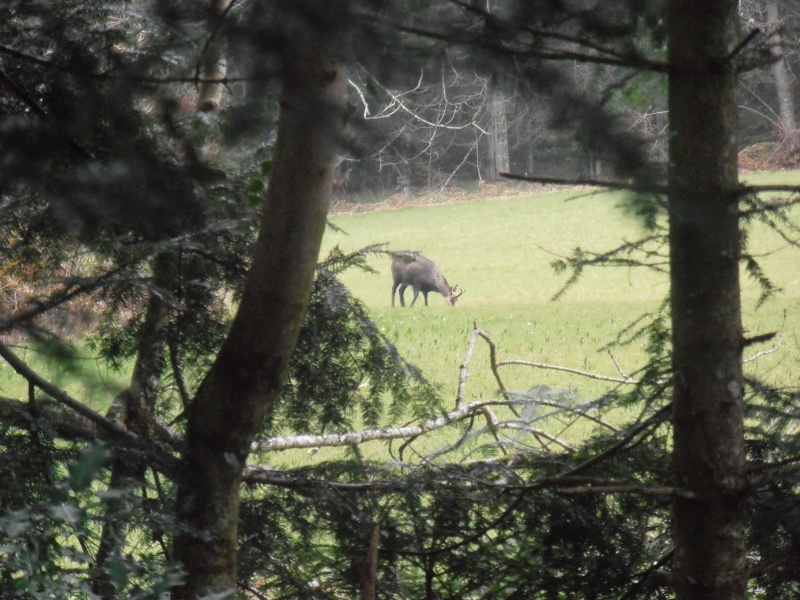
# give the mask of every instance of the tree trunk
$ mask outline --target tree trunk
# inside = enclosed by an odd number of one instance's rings
[[[166,333],[169,322],[169,306],[160,293],[151,293],[138,337],[140,341],[136,359],[129,387],[116,397],[107,411],[107,417],[133,432],[145,437],[149,437],[161,375],[163,370]],[[92,591],[104,600],[112,600],[117,597],[116,589],[109,575],[109,560],[117,554],[124,553],[128,528],[125,516],[130,507],[129,496],[143,483],[147,465],[141,460],[131,456],[130,451],[115,452],[111,468],[110,489],[120,492],[119,499],[109,503],[107,520],[103,527],[97,553],[95,558],[96,568],[92,582]],[[161,255],[154,260],[154,286],[161,286],[170,276],[170,257]]]
[[[234,594],[235,585],[239,488],[250,445],[276,398],[282,373],[292,353],[309,298],[327,215],[336,157],[336,144],[344,119],[346,77],[340,65],[332,63],[320,47],[310,44],[285,59],[279,125],[272,172],[253,260],[242,298],[230,331],[212,367],[200,387],[189,411],[186,444],[178,490],[176,511],[181,525],[187,529],[175,539],[175,556],[186,572],[186,583],[173,591],[173,600],[190,599],[209,594]]]
[[[508,172],[510,168],[508,137],[508,127],[506,111],[506,100],[504,92],[497,82],[496,75],[491,75],[487,87],[487,100],[489,107],[490,120],[489,135],[489,167],[487,175],[487,179],[491,181],[498,181],[500,173]]]
[[[366,554],[365,560],[362,569],[360,585],[361,591],[360,596],[360,600],[376,600],[377,596],[377,576],[380,526],[375,523],[372,528]]]
[[[227,75],[227,44],[226,37],[223,27],[223,18],[233,0],[210,0],[209,11],[209,40],[201,58],[200,79],[198,95],[198,111],[213,111],[219,109],[225,85],[224,81]],[[217,81],[222,83],[213,83]]]
[[[778,101],[781,129],[781,133],[789,143],[791,151],[797,150],[800,146],[800,138],[798,134],[794,111],[794,101],[789,72],[786,59],[782,57],[783,52],[780,46],[777,33],[770,38],[772,55],[777,59],[772,65],[772,71],[775,82]],[[768,0],[766,4],[768,25],[777,27],[779,20],[778,3],[774,0]]]
[[[678,600],[744,599],[747,583],[744,546],[745,527],[742,344],[739,275],[740,240],[738,214],[736,75],[731,55],[738,41],[737,0],[671,0],[668,13],[670,148],[669,201],[674,392],[673,403],[674,444],[673,469],[677,484],[695,494],[694,498],[676,498],[673,511],[675,589]]]

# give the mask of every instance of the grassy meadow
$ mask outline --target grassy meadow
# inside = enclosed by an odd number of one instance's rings
[[[335,215],[330,219],[343,232],[328,230],[323,243],[323,253],[336,245],[348,252],[373,243],[386,243],[389,250],[415,249],[437,262],[449,283],[467,289],[455,308],[448,308],[439,294],[429,294],[430,307],[425,308],[421,295],[414,308],[391,308],[390,258],[381,255],[370,262],[379,274],[347,273],[343,278],[355,295],[367,305],[378,325],[410,361],[421,367],[430,379],[438,384],[447,398],[454,398],[473,323],[489,334],[498,346],[500,360],[515,359],[565,366],[607,376],[633,375],[646,359],[641,342],[613,348],[611,356],[606,348],[621,330],[662,303],[668,291],[668,274],[637,268],[593,268],[585,271],[579,282],[557,301],[551,300],[567,281],[568,273],[555,274],[551,264],[556,257],[569,255],[575,248],[603,252],[647,234],[640,220],[620,208],[625,203],[622,193],[592,193],[586,190],[568,190],[492,199],[483,199]],[[800,311],[800,254],[767,228],[756,224],[749,242],[750,253],[758,255],[767,275],[784,292],[757,309],[760,287],[742,273],[744,323],[749,335],[779,330],[786,310],[786,332],[780,349],[748,364],[748,369],[772,376],[786,386],[797,386],[796,366],[800,361],[798,315]],[[502,372],[507,387],[521,391],[538,384],[573,389],[584,401],[602,392],[608,384],[571,374],[522,366],[507,366]],[[490,371],[488,345],[479,339],[470,364],[465,401],[497,396],[497,386]],[[748,183],[798,183],[800,172],[750,175]],[[747,349],[746,357],[769,347],[764,345]],[[405,299],[409,305],[412,295],[408,288]]]
[[[613,348],[613,356],[605,349],[621,330],[660,305],[668,291],[667,274],[631,268],[595,268],[586,271],[580,281],[558,301],[551,300],[567,281],[568,273],[555,274],[550,262],[579,248],[602,252],[646,234],[641,222],[623,210],[624,196],[619,193],[594,193],[590,190],[561,190],[492,198],[479,196],[437,201],[425,206],[360,208],[347,214],[345,203],[330,221],[343,231],[328,230],[323,241],[322,257],[335,245],[348,252],[371,244],[386,243],[389,250],[416,249],[437,262],[449,282],[467,290],[455,308],[448,308],[439,294],[431,294],[426,308],[421,296],[414,308],[391,308],[391,275],[388,255],[370,258],[377,275],[350,270],[342,279],[366,306],[381,329],[409,361],[417,365],[441,390],[447,406],[452,406],[458,385],[459,367],[463,363],[474,322],[492,337],[498,348],[498,360],[515,359],[557,365],[609,376],[634,375],[646,360],[641,341]],[[757,310],[758,286],[743,275],[743,308],[748,335],[780,330],[786,311],[786,330],[780,349],[748,364],[748,368],[786,386],[798,386],[797,365],[800,361],[800,254],[763,226],[754,226],[749,251],[759,256],[767,274],[784,292]],[[39,355],[33,350],[17,349],[42,374],[98,411],[104,411],[118,390],[125,386],[130,373],[109,371],[87,354],[82,360],[69,362]],[[568,373],[511,365],[501,370],[507,388],[521,391],[542,383],[556,389],[572,389],[583,401],[601,394],[609,384]],[[471,360],[464,401],[498,397],[497,385],[490,371],[488,345],[479,338]],[[4,364],[0,366],[0,395],[17,398],[27,397],[27,385]],[[750,183],[800,183],[800,171],[750,175]],[[748,357],[768,346],[747,348]],[[409,305],[413,294],[408,289],[405,298]]]

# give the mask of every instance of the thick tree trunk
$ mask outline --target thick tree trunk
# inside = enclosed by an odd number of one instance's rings
[[[794,101],[789,71],[786,60],[782,56],[783,52],[779,44],[778,36],[774,35],[770,40],[772,54],[777,58],[771,67],[778,97],[781,132],[785,139],[789,142],[791,150],[797,150],[800,146],[800,138],[798,134],[794,111]],[[776,0],[768,0],[766,4],[767,12],[767,21],[770,26],[777,26],[779,22],[779,12]]]
[[[336,156],[336,141],[343,123],[346,79],[341,66],[327,59],[326,53],[314,47],[308,47],[286,59],[278,134],[270,183],[253,260],[241,302],[228,336],[189,411],[186,446],[177,498],[177,516],[186,530],[175,541],[175,558],[181,561],[187,576],[185,584],[173,591],[173,599],[193,599],[201,595],[233,593],[235,588],[236,542],[240,480],[253,438],[273,405],[278,390],[282,371],[290,358],[307,305],[327,215]]]
[[[745,497],[743,418],[742,335],[739,278],[740,241],[737,202],[737,113],[735,101],[736,73],[730,57],[738,41],[737,0],[671,0],[668,17],[670,70],[669,83],[670,145],[669,198],[674,385],[674,443],[673,466],[676,483],[696,496],[674,500],[675,586],[678,600],[745,599],[746,573],[744,546]]]

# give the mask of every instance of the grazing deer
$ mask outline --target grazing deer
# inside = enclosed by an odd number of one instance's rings
[[[393,278],[392,297],[392,306],[395,307],[395,293],[399,287],[400,306],[405,307],[404,292],[408,286],[412,286],[414,294],[411,304],[412,308],[420,293],[424,296],[425,306],[428,306],[428,293],[434,291],[442,294],[449,306],[455,306],[457,300],[465,291],[458,292],[458,285],[450,287],[435,262],[434,262],[415,251],[400,251],[392,253],[391,269]]]

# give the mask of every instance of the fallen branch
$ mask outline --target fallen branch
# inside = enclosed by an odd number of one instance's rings
[[[487,407],[509,404],[502,401],[479,401],[466,404],[444,415],[417,425],[411,425],[400,427],[375,429],[335,434],[279,436],[256,442],[250,447],[253,452],[278,451],[303,448],[334,447],[352,446],[375,440],[381,440],[404,439],[422,435],[440,429],[456,422],[473,416]]]

